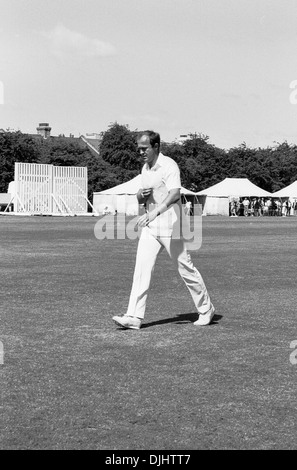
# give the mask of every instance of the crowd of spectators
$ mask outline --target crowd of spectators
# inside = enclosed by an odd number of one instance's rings
[[[297,215],[297,199],[289,199],[271,198],[273,197],[265,198],[247,198],[249,197],[241,198],[230,198],[229,207],[230,217],[246,216],[244,217],[252,216],[256,217],[261,216],[286,216]]]

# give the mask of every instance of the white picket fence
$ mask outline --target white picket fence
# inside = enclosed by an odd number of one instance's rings
[[[87,189],[88,185],[87,174],[87,167],[66,167],[43,164],[27,163],[17,163],[15,165],[15,192],[13,196],[14,213],[18,214],[43,215],[82,215],[87,214],[88,204],[93,207],[87,197]]]

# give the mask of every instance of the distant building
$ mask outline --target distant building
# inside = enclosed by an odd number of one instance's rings
[[[63,133],[56,137],[51,135],[51,128],[48,123],[39,123],[39,125],[36,129],[38,133],[31,136],[35,137],[40,136],[46,139],[50,138],[52,139],[57,137],[61,138],[76,140],[80,141],[83,145],[88,147],[94,155],[99,155],[99,145],[101,141],[102,137],[101,137],[100,133],[86,133],[86,137],[82,135],[76,137],[71,132],[67,138]]]
[[[181,145],[186,141],[190,139],[197,139],[208,140],[208,136],[202,133],[196,133],[196,132],[194,133],[182,134],[179,136],[180,137],[175,139],[175,142]]]
[[[51,127],[49,127],[49,123],[40,123],[38,127],[36,129],[39,136],[40,134],[43,138],[47,139],[46,138],[50,137],[51,129]]]
[[[86,137],[82,135],[80,137],[81,140],[93,151],[97,154],[99,155],[99,147],[102,139],[100,135],[100,138],[89,137],[89,134],[86,134]],[[99,136],[99,134],[96,135]]]
[[[188,139],[189,139],[190,134],[183,134],[178,137],[180,138],[175,139],[175,142],[179,143],[177,144],[181,144],[183,143]]]
[[[86,133],[86,138],[89,139],[94,140],[92,139],[100,140],[101,136],[101,134],[97,133]]]

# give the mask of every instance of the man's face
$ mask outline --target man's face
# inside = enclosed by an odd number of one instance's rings
[[[149,137],[144,135],[139,139],[137,143],[138,145],[138,149],[144,163],[148,163],[149,166],[153,166],[152,165],[158,154],[156,150],[151,146]]]

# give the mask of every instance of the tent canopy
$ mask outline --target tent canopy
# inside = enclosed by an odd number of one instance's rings
[[[127,182],[121,184],[96,193],[97,194],[106,194],[119,195],[124,194],[133,195],[137,193],[140,188],[141,179],[140,175],[137,175],[137,176]]]
[[[251,197],[271,197],[272,194],[260,188],[254,184],[246,178],[225,178],[224,180],[208,188],[203,190],[196,193],[197,196],[224,197],[228,197],[233,196],[242,197],[246,196]]]
[[[140,174],[129,181],[108,189],[98,192],[93,192],[93,206],[99,213],[103,213],[107,208],[112,214],[115,210],[119,213],[125,213],[128,215],[137,215],[139,211],[139,204],[136,195],[138,191],[142,186],[142,178]],[[192,196],[196,198],[196,193],[187,189],[182,187],[180,193],[186,197],[184,198]]]
[[[297,181],[294,181],[293,183],[286,187],[272,194],[273,197],[292,197],[297,198]]]
[[[142,187],[142,180],[141,175],[137,175],[137,176],[127,182],[121,184],[111,188],[93,194],[105,194],[120,195],[124,194],[131,195],[137,194],[138,190]],[[181,187],[181,194],[194,196],[197,194],[196,193],[183,187]]]

